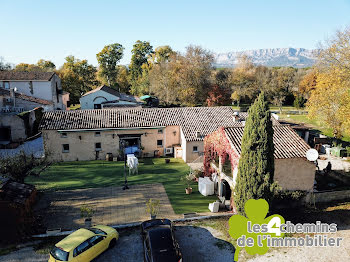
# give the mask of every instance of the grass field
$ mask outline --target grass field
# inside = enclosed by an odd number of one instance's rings
[[[81,161],[79,162],[64,162],[55,164],[46,169],[39,177],[28,176],[25,182],[34,185],[40,190],[69,190],[83,188],[92,188],[114,186],[122,186],[124,183],[124,176],[123,172],[124,162],[90,161]],[[189,166],[180,159],[171,159],[171,163],[165,164],[164,158],[155,158],[157,159],[148,160],[144,163],[140,163],[139,168],[139,174],[128,176],[128,181],[129,185],[157,183],[162,183],[164,186],[175,213],[179,214],[191,212],[207,212],[209,203],[216,200],[217,196],[204,197],[198,191],[198,187],[197,183],[192,184],[193,192],[190,196],[185,194],[185,186],[179,179],[184,175],[189,173]]]

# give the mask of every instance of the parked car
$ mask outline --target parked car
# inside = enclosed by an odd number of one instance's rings
[[[178,244],[175,238],[174,229],[171,221],[167,219],[155,219],[146,221],[141,224],[141,232],[143,244],[144,254],[144,262],[182,262],[182,255]]]
[[[107,249],[114,246],[119,236],[118,232],[114,228],[102,225],[98,225],[87,229],[82,228],[72,233],[56,244],[54,248],[50,252],[50,256],[48,262],[57,262],[61,261],[78,262],[87,262],[92,260],[103,252]]]

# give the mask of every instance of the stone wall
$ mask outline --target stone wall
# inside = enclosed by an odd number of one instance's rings
[[[112,153],[114,157],[119,155],[119,135],[141,135],[141,144],[143,148],[143,153],[148,153],[149,156],[153,156],[155,150],[159,150],[160,155],[164,155],[164,148],[180,144],[180,130],[178,126],[169,126],[164,128],[123,129],[113,130],[80,130],[72,131],[42,130],[43,136],[45,152],[51,161],[77,161],[101,159],[105,159],[107,153]],[[101,150],[96,155],[95,143],[101,143]],[[69,144],[69,152],[63,152],[63,144]],[[163,140],[163,146],[157,146],[157,140]],[[96,131],[100,132],[99,136],[94,135]],[[62,137],[62,133],[66,133],[66,136]]]
[[[350,200],[350,190],[342,190],[340,191],[333,191],[317,192],[311,193],[306,196],[305,201],[308,203],[322,203],[336,201]]]

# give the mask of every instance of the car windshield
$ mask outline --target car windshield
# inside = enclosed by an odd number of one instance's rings
[[[68,257],[69,253],[57,247],[54,247],[50,252],[51,256],[57,260],[62,261],[68,261]]]
[[[99,229],[95,228],[89,228],[89,230],[93,232],[95,234],[107,235],[107,233]]]
[[[174,249],[173,241],[171,233],[171,230],[168,228],[160,228],[149,231],[149,235],[150,243],[153,250],[156,250],[160,252],[163,252]]]

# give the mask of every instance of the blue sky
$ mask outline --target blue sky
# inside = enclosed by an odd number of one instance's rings
[[[0,54],[7,62],[18,63],[22,62],[34,63],[41,58],[52,60],[58,66],[62,65],[67,55],[73,55],[81,59],[87,59],[91,63],[96,65],[96,54],[102,49],[104,45],[117,42],[125,46],[125,53],[121,64],[129,64],[132,46],[136,40],[147,40],[155,47],[162,45],[170,45],[174,50],[183,51],[190,44],[199,45],[214,52],[225,52],[264,48],[291,47],[317,48],[318,43],[333,34],[335,30],[350,26],[350,0],[287,0],[221,1],[191,0],[157,1],[153,0],[113,1],[102,0],[98,1],[80,0],[34,0],[30,1],[0,0],[1,19],[0,40]]]

